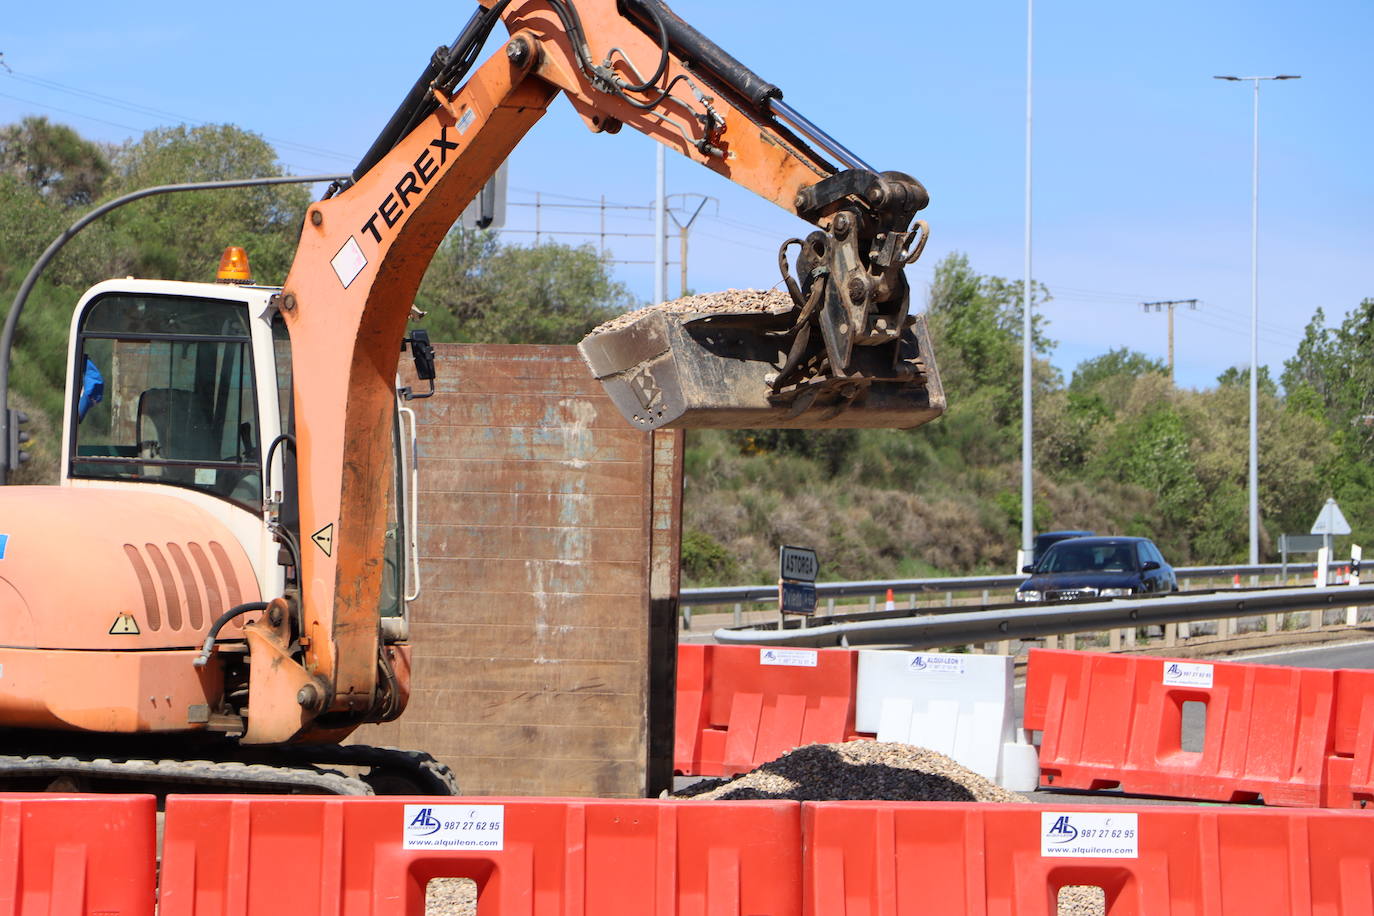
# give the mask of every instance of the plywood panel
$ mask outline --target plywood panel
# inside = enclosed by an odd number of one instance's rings
[[[586,461],[570,458],[566,461],[504,460],[455,458],[435,461],[425,460],[421,472],[435,490],[446,492],[488,493],[493,492],[522,492],[635,496],[644,493],[643,467],[649,460],[643,455],[637,461]],[[458,435],[457,429],[441,429],[434,434]]]
[[[426,491],[425,518],[437,525],[460,523],[473,525],[565,527],[582,524],[585,519],[593,519],[600,529],[637,530],[642,527],[643,497],[638,494],[621,496],[581,493],[486,492],[439,491],[431,488]],[[425,473],[425,481],[429,482],[431,475]],[[422,525],[422,534],[428,529]]]
[[[505,525],[487,523],[483,525],[428,525],[421,533],[420,549],[423,555],[445,557],[451,559],[496,559],[514,555],[527,562],[533,560],[612,562],[638,565],[643,562],[633,538],[627,538],[626,533],[637,529],[517,524]]]
[[[672,736],[682,435],[669,432],[648,434],[629,428],[571,347],[439,345],[437,395],[411,404],[417,411],[421,456],[421,598],[411,606],[412,696],[408,710],[397,722],[361,729],[355,740],[425,749],[453,768],[466,794],[652,796],[671,783]]]

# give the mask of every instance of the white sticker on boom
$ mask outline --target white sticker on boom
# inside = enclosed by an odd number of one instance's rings
[[[1138,815],[1134,813],[1095,813],[1042,811],[1041,816],[1040,841],[1042,857],[1138,858]]]
[[[816,667],[818,663],[818,655],[816,650],[790,649],[760,649],[760,665],[769,665],[804,667]]]
[[[348,240],[330,262],[343,287],[347,289],[354,280],[367,264],[366,258],[360,246],[354,237],[350,236]]]
[[[468,109],[462,115],[456,123],[456,128],[460,134],[465,133],[475,120],[475,113],[472,109]]]
[[[1213,684],[1213,665],[1209,664],[1178,662],[1165,662],[1162,684],[1172,686],[1184,686],[1202,688],[1211,688]]]
[[[504,805],[404,805],[403,849],[435,849],[500,851],[504,848]]]
[[[963,658],[951,655],[918,654],[913,654],[907,666],[907,671],[919,674],[961,676],[966,672]]]

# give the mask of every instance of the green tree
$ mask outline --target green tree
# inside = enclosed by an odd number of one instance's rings
[[[1285,390],[1298,405],[1325,416],[1350,456],[1374,461],[1374,298],[1367,298],[1346,316],[1339,329],[1325,327],[1324,313],[1319,309],[1309,324],[1294,356],[1286,362],[1282,379]]]
[[[31,117],[0,128],[0,297],[8,304],[44,249],[95,202],[111,169],[104,151],[66,126],[52,124],[44,118]],[[97,240],[105,231],[104,227],[91,227],[60,254],[32,291],[11,352],[10,388],[13,402],[31,416],[32,462],[14,475],[14,482],[36,482],[53,478],[60,437],[54,434],[61,408],[66,358],[66,342],[71,306],[92,277],[90,253],[99,247]]]
[[[37,191],[43,198],[61,208],[88,207],[99,197],[111,170],[107,155],[98,145],[82,138],[70,127],[51,123],[45,117],[29,116],[17,123],[0,127],[0,174],[10,175]]]
[[[993,405],[993,420],[1004,428],[1013,422],[1019,411],[1022,362],[1022,282],[977,274],[971,267],[965,254],[952,253],[937,265],[929,292],[928,317],[933,346],[946,392],[952,402],[979,389],[989,389]],[[1044,315],[1038,314],[1032,319],[1033,351],[1043,358],[1056,346],[1044,333]],[[1036,381],[1038,387],[1056,383],[1052,369],[1045,364],[1037,366]],[[1038,283],[1033,290],[1033,308],[1049,301],[1048,290]]]
[[[1113,411],[1119,410],[1131,391],[1134,380],[1147,374],[1168,375],[1168,368],[1165,362],[1124,347],[1110,350],[1106,354],[1083,361],[1074,371],[1069,389],[1081,398],[1097,398]]]
[[[1217,384],[1221,387],[1240,387],[1249,390],[1250,368],[1246,366],[1233,366],[1222,372],[1217,379]],[[1278,385],[1271,376],[1268,366],[1260,366],[1257,381],[1257,391],[1276,396],[1278,392]]]
[[[566,344],[576,342],[593,328],[636,304],[627,289],[611,278],[607,265],[591,246],[574,247],[550,242],[532,247],[500,245],[493,234],[456,228],[441,244],[421,286],[419,300],[435,338],[486,343]]]
[[[1186,526],[1192,519],[1192,513],[1204,494],[1198,482],[1195,462],[1190,450],[1191,440],[1183,418],[1168,401],[1164,401],[1124,419],[1115,426],[1096,458],[1097,469],[1102,475],[1153,489],[1157,493],[1159,506],[1166,520],[1172,523]]]
[[[178,280],[212,280],[222,249],[234,244],[247,248],[256,281],[272,285],[283,282],[294,255],[310,193],[300,186],[286,185],[162,195],[135,202],[110,215],[118,235],[111,272]],[[154,129],[115,152],[111,195],[159,185],[281,175],[274,149],[260,137],[231,125],[183,126]]]
[[[1335,456],[1321,469],[1326,494],[1338,500],[1352,526],[1352,541],[1367,543],[1374,538],[1374,298],[1367,298],[1346,315],[1339,328],[1326,327],[1324,313],[1319,309],[1307,328],[1294,357],[1286,362],[1282,380],[1291,410],[1324,420],[1325,437],[1335,449]]]

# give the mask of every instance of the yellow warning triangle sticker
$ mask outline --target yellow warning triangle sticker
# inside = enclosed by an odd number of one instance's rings
[[[112,635],[137,635],[141,632],[132,614],[126,613],[120,613],[115,619],[108,632]]]
[[[312,541],[319,547],[326,556],[332,556],[332,551],[333,531],[334,525],[331,523],[322,528],[311,536]]]

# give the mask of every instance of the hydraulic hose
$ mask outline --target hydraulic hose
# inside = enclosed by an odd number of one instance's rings
[[[193,662],[194,667],[204,667],[208,662],[219,632],[226,624],[237,617],[249,612],[265,610],[268,606],[268,602],[256,601],[238,605],[226,611],[215,620],[208,633],[201,652]]]

